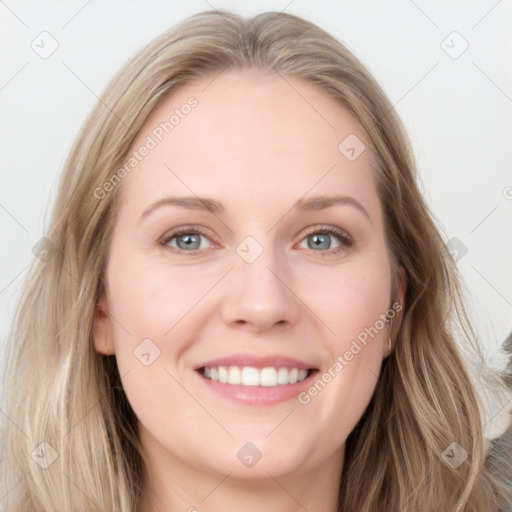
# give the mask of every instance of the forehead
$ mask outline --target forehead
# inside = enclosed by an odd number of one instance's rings
[[[229,207],[246,208],[261,201],[263,207],[270,201],[293,204],[298,198],[311,194],[341,193],[356,196],[371,209],[379,209],[372,176],[369,144],[362,128],[342,105],[313,84],[301,79],[257,70],[229,70],[214,76],[197,79],[166,95],[149,117],[132,145],[133,152],[145,145],[152,147],[124,180],[122,196],[136,208],[142,208],[151,200],[156,200],[168,194],[198,195],[218,198]]]

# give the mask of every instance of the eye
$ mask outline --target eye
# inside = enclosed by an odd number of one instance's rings
[[[331,254],[336,254],[346,250],[352,246],[354,242],[350,235],[343,230],[332,226],[323,226],[315,228],[307,234],[302,243],[307,242],[307,248],[319,252]],[[339,243],[333,249],[332,242],[333,237],[337,239]]]
[[[186,227],[178,228],[166,234],[160,242],[161,245],[168,247],[177,252],[182,251],[188,252],[193,254],[203,249],[211,247],[211,244],[201,245],[201,239],[210,240],[201,229],[191,226]]]
[[[328,253],[324,255],[332,255],[345,251],[352,246],[354,242],[350,235],[342,229],[331,226],[317,226],[314,230],[310,230],[303,239],[301,243],[307,242],[307,249],[322,253]],[[191,254],[196,254],[205,249],[212,247],[212,243],[201,244],[203,239],[211,242],[206,233],[199,226],[184,226],[173,230],[162,237],[159,244],[177,253],[184,252]],[[332,240],[334,237],[339,243],[333,247]]]

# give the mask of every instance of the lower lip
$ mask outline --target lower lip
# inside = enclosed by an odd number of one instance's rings
[[[252,386],[234,385],[211,380],[205,377],[200,373],[196,371],[200,379],[213,391],[221,395],[238,403],[261,405],[271,405],[286,401],[295,398],[302,392],[310,386],[313,378],[317,372],[315,369],[307,378],[302,381],[295,384],[289,384],[265,387],[266,386]]]

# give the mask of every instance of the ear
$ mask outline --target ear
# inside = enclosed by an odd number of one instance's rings
[[[405,297],[407,289],[407,275],[404,267],[400,266],[400,274],[398,279],[397,288],[391,307],[396,313],[396,314],[391,323],[389,335],[392,342],[392,349],[396,342],[403,318],[405,307]]]
[[[94,347],[98,353],[106,355],[113,355],[115,352],[112,333],[112,325],[110,320],[105,292],[103,292],[97,302],[94,314],[92,331]]]

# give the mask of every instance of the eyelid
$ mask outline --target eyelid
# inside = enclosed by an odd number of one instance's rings
[[[352,236],[345,230],[341,228],[331,225],[326,224],[324,225],[314,225],[310,227],[306,228],[305,236],[316,233],[323,233],[334,234],[347,244],[353,244],[354,240]]]

